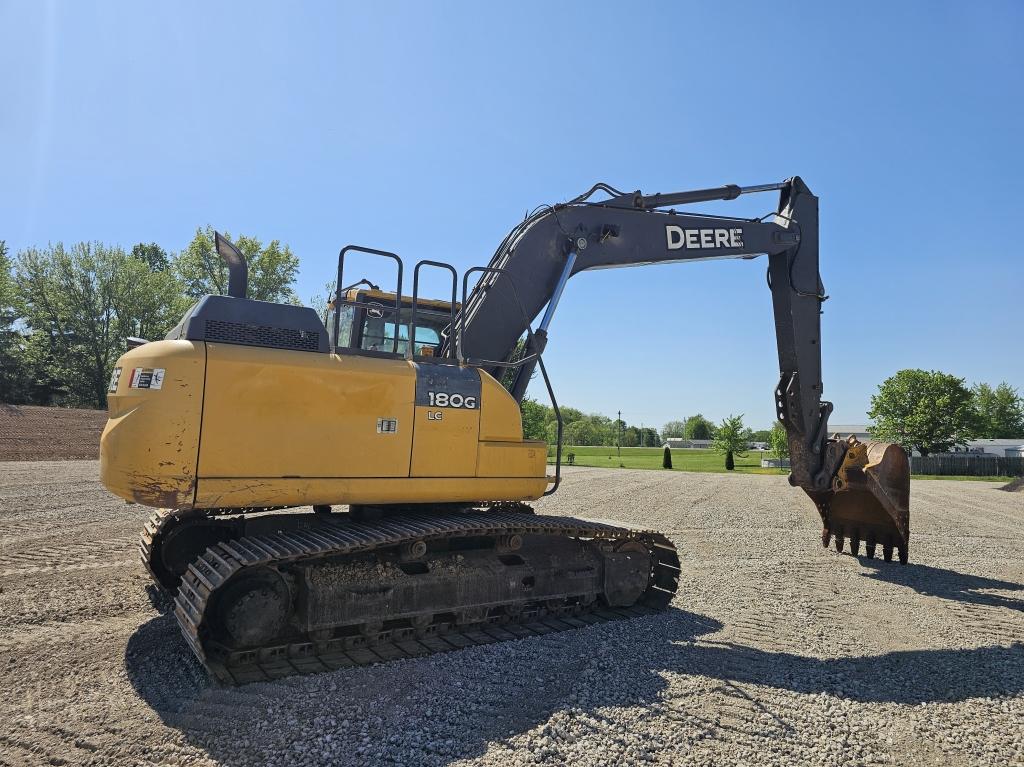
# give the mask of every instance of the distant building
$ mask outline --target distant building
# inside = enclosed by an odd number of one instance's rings
[[[852,435],[861,442],[868,441],[872,438],[869,432],[870,426],[863,424],[829,424],[828,429],[829,435],[838,434],[842,440]]]
[[[1011,439],[980,439],[968,441],[966,447],[958,446],[951,449],[948,454],[1007,457],[1024,457],[1024,438],[1015,438]],[[860,441],[865,442],[873,439],[870,433],[870,425],[864,424],[829,424],[828,429],[829,435],[838,434],[843,441],[851,435]],[[912,455],[919,456],[919,452],[914,450]]]
[[[710,449],[713,444],[713,440],[707,439],[694,439],[676,438],[672,437],[665,440],[662,447],[667,446],[673,449]],[[767,449],[767,443],[763,442],[748,442],[748,449],[762,451]]]
[[[1010,439],[980,439],[968,441],[966,447],[959,446],[951,449],[949,453],[976,455],[989,455],[999,457],[1024,457],[1024,438],[1014,438]]]
[[[686,439],[682,438],[667,438],[662,446],[667,446],[673,449],[707,449],[711,447],[713,440]]]

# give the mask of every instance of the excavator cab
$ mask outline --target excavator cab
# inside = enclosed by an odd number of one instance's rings
[[[325,321],[332,347],[407,356],[410,350],[409,330],[412,311],[412,298],[403,295],[398,302],[396,293],[381,290],[373,285],[365,288],[352,287],[343,291],[344,298],[339,307],[333,299],[327,306]],[[453,305],[447,301],[417,298],[416,325],[412,351],[413,357],[437,357],[450,331]],[[338,335],[334,337],[336,314]],[[454,304],[455,311],[459,310],[459,304]],[[399,307],[396,321],[396,303]]]

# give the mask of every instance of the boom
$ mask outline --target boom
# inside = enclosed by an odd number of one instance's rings
[[[828,417],[833,405],[821,400],[820,307],[825,298],[818,270],[818,200],[798,176],[783,183],[744,188],[732,186],[672,194],[618,194],[597,203],[588,198],[603,185],[568,203],[544,208],[510,233],[489,263],[505,273],[485,275],[466,302],[462,350],[467,360],[510,360],[527,324],[547,307],[528,352],[543,351],[551,320],[567,279],[585,270],[661,263],[768,256],[781,377],[776,398],[778,416],[788,431],[795,482],[808,489],[826,489],[833,473],[823,470]],[[781,190],[778,212],[773,221],[678,213],[665,206],[720,199],[734,199],[743,193]],[[528,363],[517,370],[511,393],[521,401],[534,367]],[[516,291],[507,286],[510,278]]]
[[[768,257],[768,282],[772,293],[780,375],[775,392],[776,415],[787,431],[791,464],[790,482],[803,488],[815,502],[825,523],[825,543],[831,530],[841,548],[843,525],[829,518],[835,507],[849,507],[858,529],[873,529],[862,513],[867,500],[833,502],[837,491],[865,490],[879,504],[878,525],[892,535],[895,522],[904,557],[909,524],[907,474],[891,446],[860,446],[851,453],[850,444],[828,436],[828,420],[833,404],[822,399],[820,314],[826,297],[819,272],[818,200],[798,176],[784,182],[751,187],[730,186],[669,194],[621,193],[601,183],[569,203],[542,207],[511,231],[496,251],[489,266],[502,272],[486,272],[465,303],[461,334],[462,355],[497,376],[501,368],[487,361],[513,361],[519,340],[532,320],[545,310],[537,330],[531,334],[526,356],[543,351],[554,312],[568,278],[585,270],[712,259]],[[743,194],[779,190],[777,213],[770,221],[675,212],[670,206],[706,201],[734,199]],[[531,377],[535,360],[518,367],[510,392],[521,402]],[[612,196],[596,202],[590,198],[600,190]]]

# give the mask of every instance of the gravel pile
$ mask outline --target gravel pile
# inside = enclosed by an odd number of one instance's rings
[[[1009,482],[1001,487],[1002,490],[1010,492],[1024,492],[1024,477],[1020,477]]]
[[[906,567],[836,555],[820,547],[815,511],[783,478],[570,468],[562,491],[539,505],[542,512],[603,518],[664,531],[678,544],[684,564],[682,586],[672,609],[653,617],[414,660],[234,688],[212,686],[180,640],[167,600],[152,590],[134,556],[135,537],[148,511],[108,497],[96,483],[96,463],[0,464],[0,616],[0,763],[12,764],[447,765],[727,765],[1024,765],[1024,505],[1019,494],[1001,493],[991,482],[914,482],[912,564]]]

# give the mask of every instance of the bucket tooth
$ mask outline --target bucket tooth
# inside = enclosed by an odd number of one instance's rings
[[[909,556],[908,549],[908,545],[904,543],[903,545],[898,548],[898,558],[900,563],[904,565],[907,564]]]
[[[850,539],[850,553],[855,557],[859,556],[860,552],[860,545],[859,530],[855,530]]]
[[[883,557],[886,562],[891,562],[893,553],[893,547],[890,542],[883,545]]]
[[[872,559],[875,557],[876,547],[876,540],[874,535],[869,534],[866,543],[866,556]]]
[[[844,538],[843,527],[836,528],[835,539],[835,547],[836,551],[841,553],[843,551],[844,543]]]
[[[831,533],[828,527],[824,527],[822,533],[821,538],[823,547],[828,548],[831,538]]]

